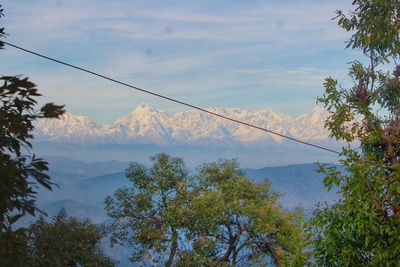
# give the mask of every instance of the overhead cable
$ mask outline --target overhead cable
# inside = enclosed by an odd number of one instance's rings
[[[337,154],[341,153],[332,149],[315,144],[282,134],[265,128],[242,121],[208,110],[192,104],[170,97],[153,92],[118,80],[78,66],[50,57],[16,45],[10,43],[5,41],[0,41],[1,42],[7,45],[17,49],[34,55],[69,67],[77,70],[85,72],[90,74],[107,80],[130,88],[151,95],[173,102],[183,105],[220,118],[256,129],[290,140],[298,143]]]

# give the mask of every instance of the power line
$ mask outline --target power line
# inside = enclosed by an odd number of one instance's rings
[[[67,63],[63,61],[59,60],[53,58],[24,48],[4,41],[0,41],[1,42],[9,46],[13,47],[17,49],[37,56],[60,64],[70,67],[110,81],[130,88],[148,94],[167,100],[201,111],[209,114],[215,116],[234,122],[240,124],[253,128],[264,131],[277,136],[296,142],[300,143],[304,145],[310,146],[330,152],[337,154],[340,154],[340,152],[318,145],[304,141],[285,135],[276,132],[271,130],[248,123],[229,117],[216,113],[194,105],[169,97],[135,86],[126,83],[95,72],[72,64]]]

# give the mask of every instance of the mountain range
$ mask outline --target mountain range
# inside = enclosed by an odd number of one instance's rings
[[[189,144],[211,145],[218,144],[219,146],[235,144],[248,145],[256,145],[268,143],[280,143],[284,141],[282,137],[266,133],[262,131],[216,117],[197,110],[189,110],[171,115],[161,110],[153,108],[147,104],[141,104],[128,115],[108,124],[98,125],[85,116],[78,116],[67,112],[59,119],[44,119],[36,123],[35,137],[37,140],[75,143],[114,144],[134,144],[181,145]],[[254,111],[238,108],[209,108],[207,109],[219,114],[272,130],[281,134],[307,141],[323,142],[328,140],[328,133],[324,127],[328,112],[317,105],[310,113],[295,117],[277,113],[270,108]]]

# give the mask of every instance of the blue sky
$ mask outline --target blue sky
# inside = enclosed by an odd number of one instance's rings
[[[323,79],[328,76],[345,79],[348,62],[359,57],[359,53],[344,48],[348,33],[341,29],[331,20],[337,9],[351,10],[351,1],[306,0],[222,1],[152,1],[67,0],[62,1],[38,0],[34,1],[18,0],[2,0],[6,16],[0,22],[9,35],[6,40],[41,53],[81,66],[141,87],[203,107],[241,107],[253,110],[270,107],[279,112],[297,116],[314,108],[316,97],[323,94]],[[109,122],[128,113],[140,103],[148,103],[152,106],[172,113],[186,108],[111,83],[35,57],[8,47],[0,52],[0,74],[11,75],[22,74],[28,76],[35,82],[45,96],[41,101],[53,101],[67,106],[67,110],[76,114],[86,115],[98,123]]]

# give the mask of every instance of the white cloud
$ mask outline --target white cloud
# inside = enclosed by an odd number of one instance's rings
[[[279,3],[269,4],[246,4],[243,9],[226,8],[217,12],[194,7],[189,4],[181,5],[173,3],[165,7],[161,2],[150,4],[137,3],[130,1],[113,2],[105,1],[66,1],[62,7],[57,6],[55,1],[40,1],[30,2],[13,0],[5,2],[6,12],[8,6],[11,14],[5,18],[10,24],[10,29],[14,29],[27,35],[34,35],[42,41],[50,38],[81,38],[95,30],[113,31],[106,34],[125,37],[162,40],[169,39],[203,39],[234,42],[248,42],[261,41],[272,38],[276,38],[281,41],[290,42],[294,34],[298,41],[305,40],[314,35],[310,42],[318,40],[331,40],[335,38],[343,38],[342,31],[330,19],[338,7],[336,3],[318,4],[308,1],[304,3],[294,2],[283,4]],[[170,33],[165,33],[166,29],[170,29]]]

